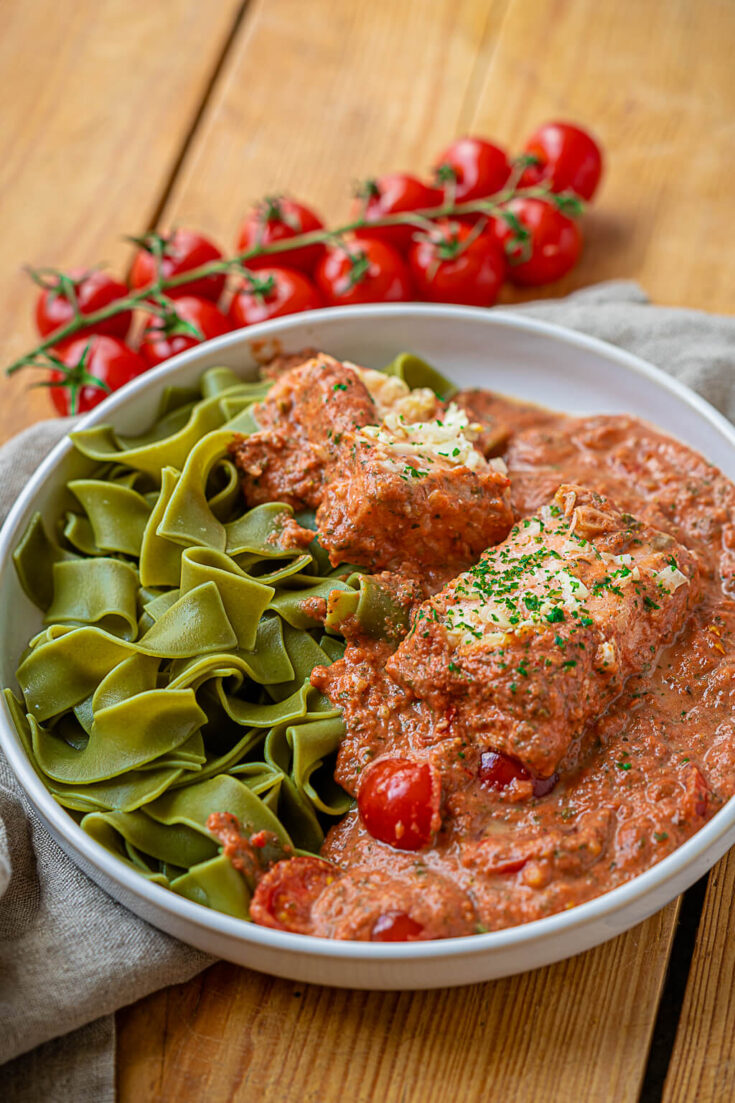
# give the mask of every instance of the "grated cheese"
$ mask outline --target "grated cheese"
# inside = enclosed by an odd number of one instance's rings
[[[370,395],[375,405],[377,414],[381,421],[390,413],[396,413],[403,416],[404,420],[409,423],[419,422],[432,416],[438,407],[435,393],[428,388],[418,388],[411,390],[405,382],[396,376],[389,376],[382,372],[356,365],[344,360],[345,365],[351,368],[358,376]]]
[[[380,426],[365,426],[357,434],[372,443],[383,445],[384,457],[394,463],[404,462],[409,456],[421,464],[431,464],[439,461],[452,466],[464,466],[474,470],[487,470],[489,465],[482,455],[474,447],[474,442],[481,430],[481,426],[469,422],[467,415],[454,404],[450,404],[446,411],[438,418],[425,422],[409,423],[396,411],[388,412]],[[493,465],[496,470],[502,470],[498,465]]]

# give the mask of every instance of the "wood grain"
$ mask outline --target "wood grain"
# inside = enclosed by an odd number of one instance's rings
[[[470,121],[477,85],[487,67],[509,0],[355,0],[340,4],[324,0],[262,0],[253,0],[238,40],[205,115],[198,137],[177,179],[163,219],[208,226],[221,240],[233,242],[237,224],[249,204],[264,194],[288,191],[315,205],[334,225],[347,216],[355,182],[394,168],[428,172],[432,157]]]
[[[655,302],[732,313],[732,254],[723,246],[735,213],[731,182],[735,177],[735,78],[733,66],[735,43],[735,5],[727,0],[618,0],[614,3],[595,3],[590,0],[516,0],[509,7],[470,126],[476,131],[494,134],[511,146],[546,118],[586,120],[600,138],[607,154],[607,170],[599,195],[585,220],[586,249],[581,262],[565,280],[541,291],[545,297],[556,297],[583,285],[612,277],[639,280]],[[506,294],[508,300],[538,297],[537,290]]]
[[[35,343],[31,317],[35,294],[31,283],[20,271],[21,264],[63,266],[104,262],[122,266],[131,252],[121,236],[148,228],[241,5],[241,0],[211,0],[205,5],[178,0],[158,4],[143,0],[100,0],[59,4],[57,0],[8,0],[0,6],[0,83],[4,91],[0,123],[0,215],[5,263],[0,274],[1,327],[0,332],[0,365],[4,365]],[[46,393],[27,389],[29,378],[2,381],[0,440],[52,412]]]
[[[663,1103],[717,1103],[735,1098],[735,946],[732,933],[735,928],[735,852],[731,851],[713,870],[710,876],[678,1030],[664,1089]]]
[[[502,981],[459,989],[414,993],[372,993],[340,991],[294,984],[221,964],[186,985],[170,988],[119,1015],[119,1100],[243,1101],[255,1098],[282,1103],[385,1103],[502,1100],[512,1103],[584,1101],[588,1103],[631,1103],[638,1098],[641,1069],[639,1057],[640,1038],[648,1034],[660,992],[648,975],[662,976],[670,947],[673,911],[671,907],[619,939],[558,965]]]

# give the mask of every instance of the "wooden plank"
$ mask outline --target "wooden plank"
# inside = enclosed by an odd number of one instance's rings
[[[377,993],[350,992],[291,984],[221,963],[187,985],[167,989],[118,1015],[120,1103],[142,1099],[243,1101],[255,1098],[280,1103],[390,1103],[503,1100],[509,1103],[584,1101],[588,1103],[626,1103],[637,1099],[640,1080],[639,1039],[648,1032],[660,993],[647,974],[662,975],[670,948],[673,906],[617,940],[555,966],[489,984],[435,992]]]
[[[732,935],[735,926],[735,852],[731,851],[714,869],[710,875],[683,1007],[663,1093],[663,1103],[717,1103],[735,1098],[735,946]]]
[[[224,243],[234,244],[235,230],[247,206],[266,193],[290,192],[315,205],[335,225],[348,214],[354,182],[396,168],[426,173],[434,156],[468,123],[479,81],[486,69],[509,0],[355,0],[340,4],[324,0],[253,0],[241,34],[204,119],[199,136],[177,179],[165,218],[206,226]]]
[[[515,0],[508,13],[471,125],[514,146],[543,121],[555,118],[586,121],[601,139],[607,154],[607,173],[597,200],[585,221],[587,247],[581,263],[567,279],[542,291],[545,297],[557,297],[583,285],[611,278],[636,278],[656,302],[732,313],[732,252],[723,247],[723,235],[733,220],[732,180],[735,176],[733,44],[735,40],[735,5],[725,0],[621,0],[603,5],[589,0]],[[538,298],[535,290],[507,294],[508,299]]]
[[[29,280],[20,271],[21,264],[66,266],[104,261],[121,266],[131,251],[121,235],[147,229],[241,5],[241,0],[212,0],[207,5],[175,0],[160,5],[146,0],[100,0],[59,4],[57,0],[9,0],[0,7],[0,82],[5,91],[0,119],[0,212],[6,263],[0,275],[2,322],[0,329],[0,367],[35,343],[31,317],[35,295]],[[52,411],[45,392],[27,390],[28,378],[2,382],[3,401],[0,405],[0,440]]]

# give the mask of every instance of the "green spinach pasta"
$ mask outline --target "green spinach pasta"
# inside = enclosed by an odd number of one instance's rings
[[[251,407],[269,392],[270,380],[245,382],[226,367],[206,371],[197,390],[167,388],[155,424],[140,437],[122,438],[106,425],[73,433],[74,446],[89,461],[87,474],[68,483],[62,510],[52,530],[36,515],[15,552],[15,566],[24,591],[44,613],[44,628],[28,643],[16,673],[21,697],[6,689],[6,699],[29,759],[46,786],[91,837],[142,875],[190,899],[238,917],[248,918],[249,888],[206,827],[209,814],[227,809],[252,831],[267,831],[287,853],[318,852],[327,826],[346,812],[353,801],[333,780],[333,758],[345,732],[340,712],[310,684],[310,672],[343,656],[340,620],[353,616],[372,634],[388,633],[400,613],[380,585],[356,565],[333,568],[315,536],[310,545],[291,546],[284,535],[295,512],[291,506],[272,501],[247,508],[230,448],[235,433],[246,437],[258,428]],[[448,392],[448,385],[417,358],[404,355],[386,369],[414,387],[425,383]],[[314,613],[315,601],[333,594],[332,611],[325,624]],[[301,527],[314,528],[313,515],[304,510],[294,517]]]

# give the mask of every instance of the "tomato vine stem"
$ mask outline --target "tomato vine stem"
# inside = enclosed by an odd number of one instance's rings
[[[158,277],[149,285],[112,302],[96,311],[85,314],[80,313],[74,288],[70,295],[75,315],[65,324],[7,367],[4,373],[9,376],[26,367],[44,367],[44,357],[49,361],[45,366],[53,366],[55,358],[49,355],[50,350],[73,337],[82,329],[92,329],[101,322],[129,310],[155,310],[168,291],[209,276],[227,274],[254,277],[247,267],[247,261],[262,256],[273,256],[275,260],[280,253],[315,244],[335,245],[350,234],[363,229],[401,225],[423,226],[438,219],[449,219],[474,214],[505,219],[516,237],[509,244],[513,247],[524,244],[523,233],[527,235],[514,215],[504,207],[514,198],[540,198],[552,202],[565,214],[575,216],[581,213],[584,205],[574,193],[553,193],[547,186],[517,187],[518,179],[524,166],[520,163],[515,166],[507,185],[500,191],[489,197],[462,203],[446,202],[439,206],[411,212],[400,212],[369,221],[362,216],[335,229],[323,229],[304,233],[266,245],[260,244],[227,258],[218,259],[165,279],[158,264]],[[66,285],[62,284],[59,289],[64,294]]]

